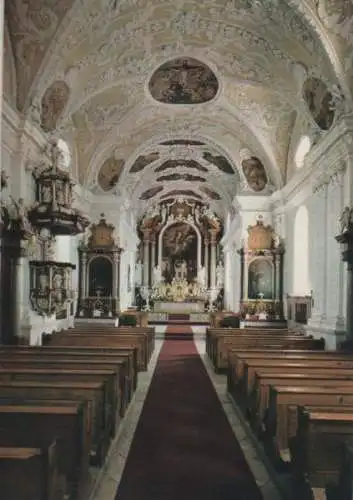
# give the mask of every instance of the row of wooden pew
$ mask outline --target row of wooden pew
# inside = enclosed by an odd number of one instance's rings
[[[256,436],[261,440],[269,457],[280,470],[290,471],[295,482],[298,494],[311,499],[313,494],[327,490],[328,497],[352,500],[352,481],[353,461],[351,436],[353,439],[353,353],[342,351],[325,351],[325,344],[323,340],[295,334],[285,330],[209,328],[206,335],[206,351],[216,371],[227,373],[228,392],[243,412]]]
[[[146,370],[154,349],[154,329],[143,327],[100,327],[87,325],[44,337],[44,346],[38,347],[0,346],[0,498],[6,500],[87,500],[97,475],[93,469],[102,467],[110,446],[118,431],[138,384],[138,372]]]

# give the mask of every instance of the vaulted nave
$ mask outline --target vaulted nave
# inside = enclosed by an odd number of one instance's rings
[[[252,500],[260,499],[353,500],[353,0],[73,0],[0,0],[1,88],[0,243],[0,500]]]

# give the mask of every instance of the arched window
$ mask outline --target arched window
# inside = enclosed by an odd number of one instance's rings
[[[71,151],[67,142],[60,138],[58,141],[58,146],[62,152],[63,156],[63,161],[62,159],[61,167],[66,169],[70,169],[71,165],[72,156],[71,155]]]
[[[310,150],[311,146],[311,141],[309,137],[310,136],[305,135],[303,136],[302,136],[298,144],[294,159],[295,164],[297,168],[302,168],[304,164],[305,157]]]
[[[309,294],[311,289],[309,275],[309,222],[308,211],[306,207],[302,205],[299,207],[295,216],[294,227],[294,238],[293,279],[293,293],[296,295],[305,295]]]

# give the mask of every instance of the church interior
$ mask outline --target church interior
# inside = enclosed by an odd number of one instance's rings
[[[7,500],[353,500],[353,4],[351,0],[164,0],[0,0],[1,61],[0,268],[0,499]]]

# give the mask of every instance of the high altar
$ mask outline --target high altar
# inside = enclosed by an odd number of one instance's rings
[[[219,263],[220,259],[219,243],[222,232],[222,227],[219,218],[206,206],[180,197],[151,208],[140,222],[139,228],[142,242],[139,258],[137,266],[141,266],[142,276],[139,284],[142,291],[149,290],[149,298],[154,303],[154,312],[203,312],[206,303],[209,299],[209,289],[216,291],[223,286],[223,278],[222,273],[223,265]]]

